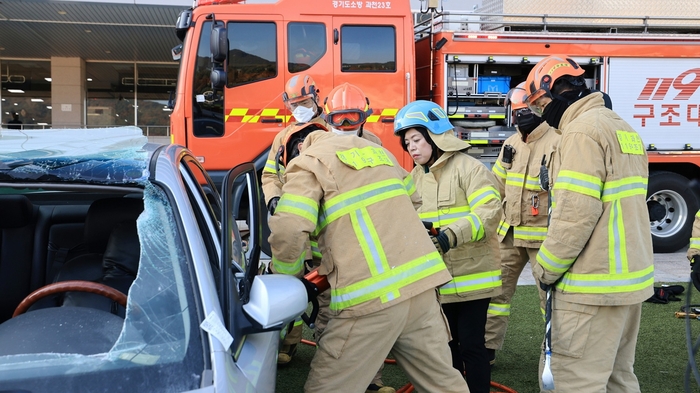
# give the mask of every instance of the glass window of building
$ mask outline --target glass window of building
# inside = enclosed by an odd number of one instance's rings
[[[135,125],[135,90],[133,82],[135,69],[133,63],[112,63],[90,62],[86,64],[87,85],[86,127],[120,126]]]
[[[30,129],[45,128],[51,125],[51,63],[47,61],[27,61],[1,60],[0,65],[1,86],[0,97],[0,123],[3,128]]]
[[[138,108],[137,113],[137,126],[141,127],[147,136],[169,136],[170,113],[173,111],[167,107],[171,92],[175,92],[178,69],[178,63],[172,64],[137,64],[138,78],[138,83],[136,88]]]

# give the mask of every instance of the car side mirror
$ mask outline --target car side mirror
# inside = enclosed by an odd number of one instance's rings
[[[295,277],[279,274],[256,275],[251,288],[249,302],[243,306],[244,312],[266,330],[273,330],[280,329],[303,313],[308,307],[307,291],[302,281]]]

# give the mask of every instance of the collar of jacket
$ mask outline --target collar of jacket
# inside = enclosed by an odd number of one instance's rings
[[[545,135],[548,130],[553,127],[549,126],[549,124],[545,121],[544,121],[531,132],[527,137],[526,143],[533,143],[538,140]]]
[[[604,108],[605,105],[602,93],[598,92],[594,92],[573,103],[564,113],[560,122],[559,131],[566,131],[566,126],[578,117],[583,113],[596,108]]]
[[[460,152],[454,151],[445,151],[425,172],[428,173],[429,171],[433,171],[441,169],[451,157]]]

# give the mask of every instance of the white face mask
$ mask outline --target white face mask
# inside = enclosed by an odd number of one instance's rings
[[[293,110],[292,114],[296,120],[296,121],[301,123],[305,123],[309,121],[314,117],[315,111],[314,109],[301,106],[299,106]]]
[[[336,134],[338,135],[353,136],[357,136],[359,129],[355,130],[345,131],[347,130],[341,130],[334,127],[331,127],[331,131]]]

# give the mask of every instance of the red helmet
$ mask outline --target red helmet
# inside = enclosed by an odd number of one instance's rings
[[[527,95],[525,88],[525,82],[522,82],[510,90],[507,94],[504,102],[504,106],[507,107],[510,105],[512,111],[517,111],[515,110],[526,108],[527,104],[525,103],[525,99]]]
[[[552,98],[551,88],[558,79],[564,76],[580,76],[584,74],[583,68],[571,58],[565,55],[551,55],[539,61],[530,72],[526,80],[525,89],[528,95],[525,100],[526,103],[534,113],[541,117],[543,110],[534,104],[538,99],[544,96]]]
[[[301,102],[311,97],[316,103],[318,100],[317,95],[319,91],[316,87],[315,81],[313,79],[310,75],[302,74],[294,76],[287,81],[283,95],[283,101],[288,106],[293,103]]]
[[[349,131],[360,128],[365,122],[368,116],[372,114],[372,109],[369,108],[369,101],[360,88],[348,83],[335,87],[324,101],[323,116],[327,123],[337,129]]]

